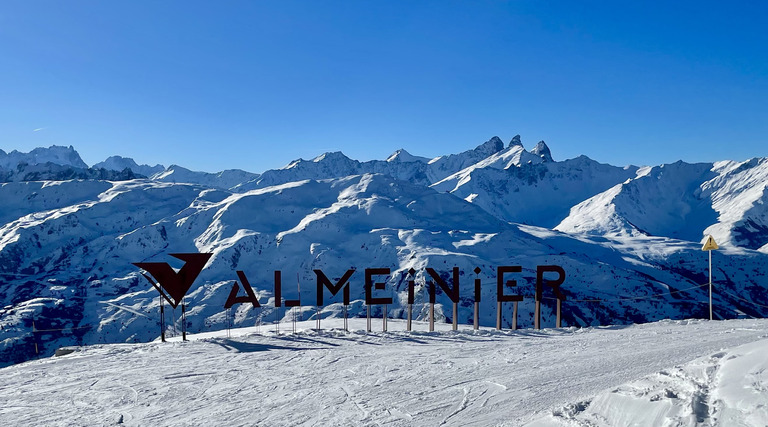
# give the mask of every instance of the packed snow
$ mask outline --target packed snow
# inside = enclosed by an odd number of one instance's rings
[[[275,324],[190,336],[186,343],[177,336],[164,343],[98,345],[78,348],[71,354],[40,359],[0,369],[0,425],[261,425],[280,426],[345,425],[438,426],[495,425],[696,426],[760,426],[768,424],[765,402],[768,380],[768,320],[699,321],[664,321],[642,325],[509,331],[463,328],[450,332],[450,324],[437,324],[437,332],[426,332],[427,325],[416,321],[413,332],[405,332],[405,322],[390,320],[384,333],[381,319],[373,319],[372,332],[366,333],[366,319],[349,319],[349,332],[343,331],[341,319],[324,319],[318,332],[314,321],[293,323],[284,322],[278,335]]]

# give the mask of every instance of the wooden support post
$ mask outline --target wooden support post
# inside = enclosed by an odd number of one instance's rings
[[[430,303],[429,316],[429,330],[430,332],[434,331],[434,322],[435,318],[434,313],[434,308],[435,304],[434,303]]]

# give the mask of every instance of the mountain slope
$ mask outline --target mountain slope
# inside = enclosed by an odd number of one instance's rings
[[[167,262],[176,269],[182,265],[171,253],[210,252],[213,256],[187,295],[187,325],[192,333],[283,318],[286,311],[275,308],[274,270],[282,270],[283,300],[302,298],[301,318],[316,316],[318,268],[334,282],[351,268],[349,314],[354,317],[366,314],[364,283],[366,268],[388,268],[391,273],[373,278],[386,284],[375,292],[393,302],[372,307],[374,316],[405,317],[409,278],[416,282],[416,318],[426,320],[433,278],[425,268],[431,268],[451,287],[453,266],[459,269],[458,323],[473,321],[474,278],[481,279],[481,325],[496,325],[497,266],[520,266],[521,271],[502,278],[505,293],[523,295],[517,320],[520,327],[532,327],[537,266],[558,265],[564,268],[562,316],[565,324],[583,326],[708,316],[707,254],[700,250],[701,230],[711,230],[724,248],[714,254],[715,317],[765,316],[768,297],[763,279],[768,264],[764,211],[766,159],[693,165],[681,163],[641,169],[604,166],[585,157],[555,162],[543,141],[528,153],[517,136],[507,147],[497,137],[463,153],[427,160],[399,151],[386,161],[357,162],[335,152],[260,175],[234,170],[211,175],[173,166],[147,179],[114,180],[116,172],[54,164],[19,165],[17,169],[33,168],[45,182],[12,182],[0,186],[0,307],[0,360],[4,363],[22,362],[33,355],[35,340],[46,355],[63,344],[146,341],[156,338],[160,327],[154,317],[161,299],[132,262]],[[263,307],[238,304],[229,312],[223,308],[235,282],[243,279],[234,271],[243,270]],[[437,287],[435,313],[438,321],[453,321],[450,292]],[[341,295],[332,296],[325,290],[320,317],[341,317]],[[542,324],[553,325],[556,311],[553,289],[544,287]],[[514,305],[502,305],[502,325],[509,328]],[[168,325],[180,326],[176,311],[169,310]],[[557,230],[547,228],[564,218]]]
[[[303,317],[313,316],[316,297],[316,268],[336,279],[352,267],[350,316],[365,313],[363,281],[365,268],[390,268],[382,295],[394,298],[387,311],[389,317],[405,317],[408,269],[415,268],[417,317],[425,320],[430,278],[424,269],[431,266],[447,279],[454,265],[460,269],[459,323],[472,322],[474,267],[481,268],[482,302],[481,324],[495,325],[496,266],[521,265],[522,272],[513,276],[519,286],[504,292],[527,296],[520,304],[519,326],[533,326],[533,298],[537,265],[561,265],[568,276],[562,287],[569,299],[562,308],[565,324],[580,325],[649,321],[669,317],[703,316],[706,312],[705,296],[702,252],[692,243],[660,239],[624,246],[619,242],[579,239],[538,227],[521,227],[505,222],[456,197],[380,175],[359,175],[339,179],[297,182],[236,194],[195,185],[142,180],[112,183],[107,187],[82,188],[82,182],[70,181],[59,184],[63,189],[74,185],[83,194],[71,204],[18,217],[0,228],[0,267],[4,280],[0,287],[4,309],[0,321],[5,339],[0,350],[4,360],[16,362],[32,355],[31,321],[40,329],[64,329],[47,335],[39,347],[47,353],[65,344],[151,340],[158,335],[154,320],[146,316],[155,311],[160,298],[131,263],[151,261],[180,266],[167,254],[183,252],[211,252],[215,254],[187,296],[189,329],[196,332],[223,328],[228,323],[224,304],[240,269],[244,271],[264,307],[257,309],[242,303],[236,307],[233,321],[240,326],[281,315],[274,307],[273,270],[283,271],[285,300],[297,298],[295,277],[301,285]],[[738,299],[746,297],[768,306],[768,298],[759,284],[759,269],[766,265],[767,255],[749,251],[735,251],[717,265],[727,273],[728,286],[716,296],[717,316],[763,315],[762,310]],[[438,291],[436,313],[441,322],[452,320],[449,296]],[[323,316],[340,316],[340,296],[325,294]],[[554,324],[554,304],[549,290],[542,308],[543,324]],[[510,326],[512,304],[505,304],[503,325]],[[657,248],[653,257],[643,250],[647,245]],[[374,315],[381,316],[383,307],[374,305]],[[601,299],[602,303],[577,301]]]
[[[549,161],[543,162],[532,154],[525,151],[521,145],[512,146],[450,176],[431,186],[435,189],[448,192],[479,206],[497,217],[508,221],[548,227],[553,227],[565,218],[572,206],[635,175],[637,168],[633,167],[621,168],[598,163],[585,156],[559,162]]]
[[[768,243],[768,214],[766,190],[768,183],[768,159],[763,158],[740,162],[721,162],[714,164],[687,164],[682,162],[642,169],[638,172],[637,177],[620,184],[573,207],[568,217],[557,226],[557,230],[574,233],[586,233],[594,235],[629,236],[650,235],[680,238],[692,241],[701,241],[703,235],[712,234],[719,244],[757,249]]]

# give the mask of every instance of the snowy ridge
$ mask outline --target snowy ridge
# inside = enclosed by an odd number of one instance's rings
[[[177,165],[171,165],[166,169],[150,176],[151,180],[166,182],[196,184],[219,189],[233,189],[243,183],[256,179],[260,175],[237,169],[227,170],[216,173],[211,173],[192,171]]]
[[[768,214],[766,188],[768,184],[768,159],[763,158],[740,162],[721,162],[714,164],[689,164],[681,162],[649,168],[641,168],[635,177],[573,207],[569,215],[554,229],[566,232],[614,236],[637,236],[644,235],[663,236],[701,242],[706,234],[712,234],[718,243],[731,246],[758,249],[764,246],[768,240]]]
[[[121,171],[125,169],[129,169],[138,174],[148,177],[163,171],[167,168],[159,164],[153,166],[145,165],[139,165],[132,159],[119,156],[111,156],[104,161],[94,164],[92,168],[99,168],[108,170]]]
[[[387,158],[386,161],[389,162],[429,162],[430,159],[424,157],[416,156],[410,154],[404,149],[399,149],[394,153]]]
[[[768,166],[768,158],[754,158],[744,162],[720,162],[715,164],[713,170],[718,176],[706,182],[701,185],[701,196],[709,198],[712,202],[712,209],[718,213],[718,222],[707,228],[705,232],[733,245],[756,249],[765,245],[768,240]]]
[[[565,218],[572,206],[635,175],[637,168],[633,167],[622,168],[601,164],[583,156],[561,162],[545,162],[524,150],[521,145],[517,145],[448,177],[432,186],[439,191],[446,191],[466,200],[507,221],[552,227]]]
[[[75,150],[73,146],[66,147],[53,145],[47,148],[36,148],[28,153],[24,153],[14,150],[8,153],[0,149],[0,170],[13,170],[23,163],[31,165],[50,163],[63,166],[71,166],[77,168],[86,169],[89,167],[83,161]]]
[[[325,179],[364,174],[383,174],[391,176],[396,179],[420,185],[429,185],[442,179],[449,175],[474,164],[502,150],[504,144],[498,137],[494,137],[473,149],[457,154],[437,157],[430,160],[413,156],[401,149],[394,153],[385,161],[375,160],[364,162],[350,159],[340,152],[325,153],[309,161],[301,159],[292,162],[281,169],[265,171],[257,180],[241,185],[237,191],[242,191],[309,179]]]

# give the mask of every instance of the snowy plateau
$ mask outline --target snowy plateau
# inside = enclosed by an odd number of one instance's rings
[[[29,153],[0,151],[0,425],[576,425],[768,426],[768,323],[762,320],[768,312],[768,157],[710,163],[619,167],[598,163],[585,156],[556,162],[544,141],[527,151],[518,135],[506,144],[496,136],[470,150],[429,159],[398,150],[385,160],[356,161],[336,151],[260,173],[232,170],[215,173],[195,172],[176,165],[138,165],[131,159],[115,156],[89,167],[72,147],[38,148]],[[193,252],[213,254],[186,296],[188,342],[180,342],[181,313],[166,306],[166,333],[172,342],[158,343],[160,296],[132,262],[165,262],[178,269],[184,264],[169,254]],[[533,329],[537,265],[556,265],[564,268],[562,328],[555,328],[556,304],[550,288],[545,290],[541,308],[542,331]],[[342,328],[342,295],[325,292],[323,309],[316,308],[318,269],[334,281],[350,270],[349,332]],[[388,268],[378,295],[392,298],[392,304],[371,306],[375,328],[367,333],[363,281],[365,268]],[[517,308],[517,330],[512,332],[513,303],[501,304],[502,330],[496,330],[498,266],[521,266],[504,292],[524,296]],[[455,319],[449,295],[437,286],[435,332],[428,332],[430,277],[428,267],[460,289]],[[223,307],[238,277],[236,270],[245,273],[262,307],[238,303],[228,311]],[[714,322],[709,317],[708,254],[700,249],[708,234],[721,246],[712,256]],[[274,270],[281,270],[284,300],[301,300],[301,308],[275,308]],[[414,332],[404,331],[409,281],[415,281]],[[480,280],[479,330],[473,330],[475,281]],[[49,357],[64,346],[76,351],[65,356]]]

